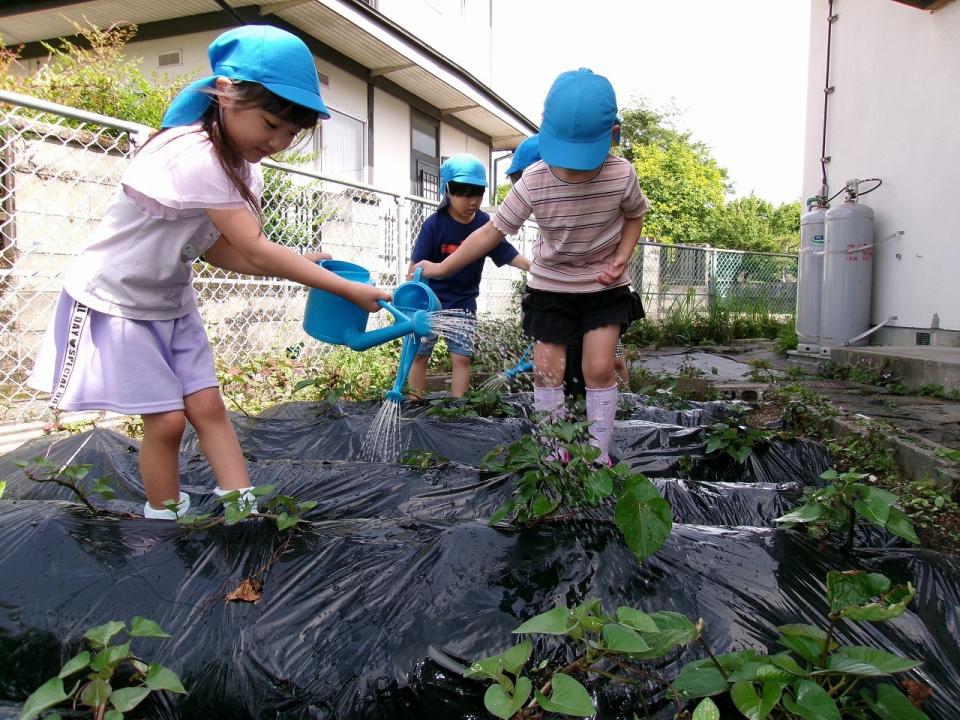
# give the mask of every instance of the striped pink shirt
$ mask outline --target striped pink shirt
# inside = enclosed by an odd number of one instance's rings
[[[578,183],[560,180],[542,160],[530,166],[508,194],[492,221],[495,227],[505,235],[517,234],[524,221],[534,214],[541,231],[540,239],[535,247],[527,286],[536,289],[556,292],[589,293],[629,284],[630,277],[625,273],[621,280],[609,286],[601,285],[596,278],[605,265],[613,259],[620,239],[624,220],[643,217],[650,207],[640,188],[635,171],[629,161],[609,155],[593,178]]]

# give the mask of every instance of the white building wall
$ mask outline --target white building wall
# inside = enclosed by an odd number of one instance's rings
[[[410,146],[411,142],[410,107],[406,103],[379,89],[374,90],[374,172],[373,184],[379,188],[403,194],[410,193]]]
[[[840,17],[833,25],[829,83],[837,89],[829,96],[826,153],[831,158],[826,168],[831,196],[850,178],[881,177],[883,185],[862,200],[876,211],[876,247],[872,320],[877,323],[895,314],[898,327],[931,329],[938,320],[941,329],[960,330],[960,224],[956,213],[960,159],[960,134],[957,130],[960,104],[960,2],[953,2],[931,14],[893,1],[836,0],[833,11]],[[820,159],[828,8],[828,0],[812,0],[808,100],[803,187],[804,197],[816,194],[821,182]],[[905,234],[899,238],[885,239],[901,228]]]

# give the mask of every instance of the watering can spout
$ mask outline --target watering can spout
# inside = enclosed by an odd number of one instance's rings
[[[429,313],[424,310],[416,310],[409,314],[385,301],[380,301],[381,306],[395,317],[395,324],[368,331],[348,331],[345,336],[346,345],[356,351],[362,351],[408,335],[413,335],[418,338],[432,334],[432,326]]]

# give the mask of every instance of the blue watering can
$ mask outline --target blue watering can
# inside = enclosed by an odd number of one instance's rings
[[[533,348],[531,343],[526,349],[516,365],[512,368],[504,372],[503,375],[507,380],[513,380],[517,375],[529,372],[533,370],[533,363],[529,356]]]
[[[366,310],[334,294],[314,288],[309,290],[302,327],[310,336],[327,343],[345,345],[356,351],[363,351],[406,335],[413,335],[412,341],[431,334],[432,330],[429,313],[441,309],[440,302],[427,284],[421,281],[422,269],[418,268],[413,279],[398,286],[393,295],[393,304],[380,300],[379,305],[394,316],[395,324],[369,331],[365,331],[369,314]],[[324,260],[319,262],[320,266],[348,280],[372,284],[369,271],[361,266],[344,261]],[[412,356],[403,376],[405,381],[412,360]]]

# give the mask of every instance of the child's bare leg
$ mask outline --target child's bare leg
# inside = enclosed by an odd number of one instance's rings
[[[423,355],[416,355],[412,364],[408,377],[408,386],[412,397],[422,397],[425,393],[426,381],[429,356]]]
[[[618,325],[607,325],[589,332],[584,335],[583,368],[586,389],[587,415],[590,426],[591,443],[600,449],[600,462],[609,462],[609,446],[617,407],[618,391],[614,369],[614,353],[619,332]]]
[[[629,372],[624,357],[614,357],[614,370],[618,386],[623,391],[629,391]]]
[[[194,428],[201,448],[209,463],[220,488],[227,491],[247,488],[251,486],[247,466],[236,433],[230,421],[218,388],[210,387],[191,394],[184,398],[186,417]]]
[[[451,353],[450,355],[452,366],[451,393],[453,397],[459,397],[463,396],[470,386],[471,363],[471,357],[469,356]]]
[[[564,405],[563,379],[565,370],[566,358],[566,345],[535,341],[534,346],[534,408],[536,412],[543,414],[550,420],[557,420],[562,417]]]
[[[154,509],[163,510],[167,501],[178,502],[180,497],[179,482],[179,448],[185,425],[184,411],[143,414],[144,433],[139,455],[139,464],[145,491],[149,505]]]

